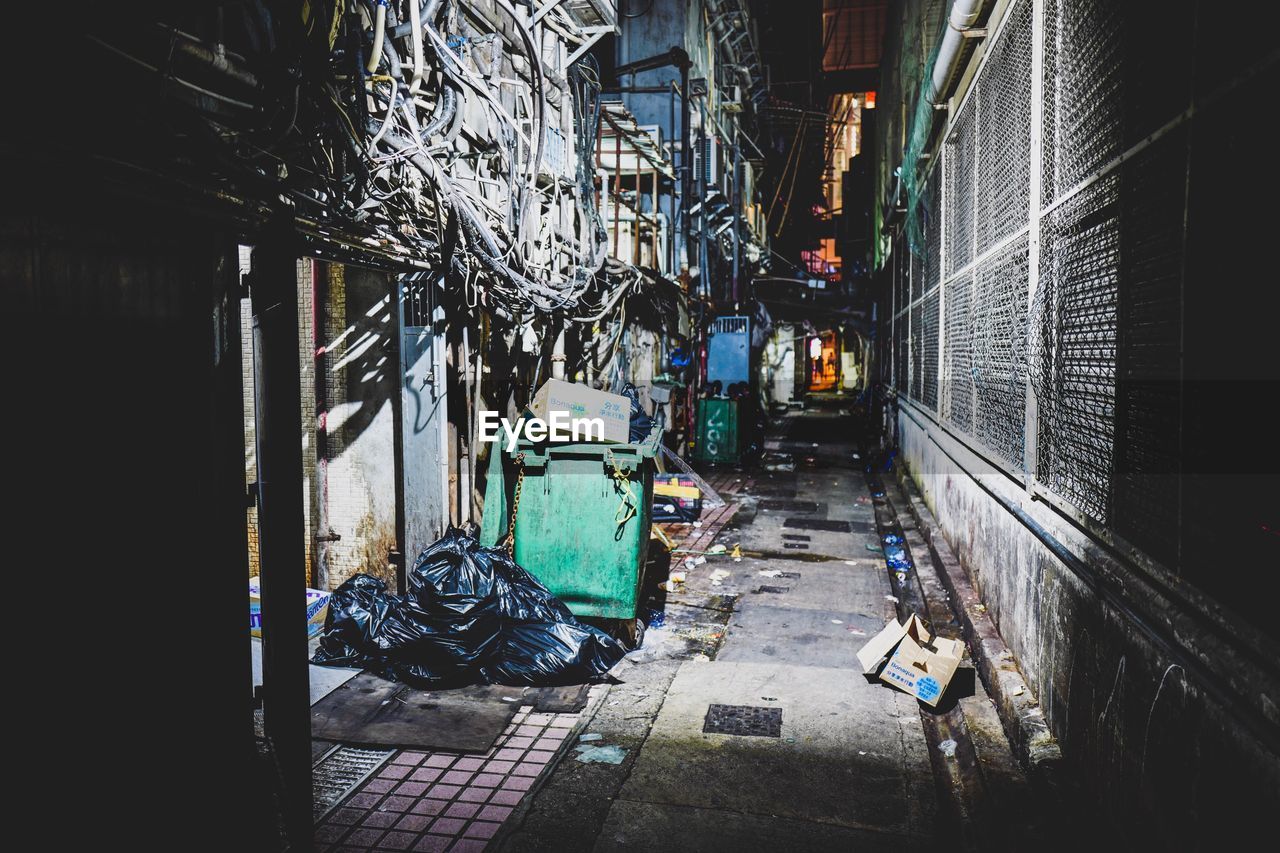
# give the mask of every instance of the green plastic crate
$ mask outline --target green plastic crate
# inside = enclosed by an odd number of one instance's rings
[[[491,453],[481,536],[482,544],[494,546],[506,536],[517,469],[514,458],[523,451],[525,475],[515,529],[514,559],[561,599],[575,615],[625,620],[635,619],[650,534],[652,511],[654,457],[659,449],[660,431],[656,429],[647,442],[635,444],[534,444],[521,439],[515,447]],[[625,491],[615,477],[615,463],[630,487],[634,514],[623,507]]]
[[[695,458],[703,462],[718,463],[735,463],[739,461],[738,402],[733,400],[709,398],[699,400],[697,437],[694,451]]]

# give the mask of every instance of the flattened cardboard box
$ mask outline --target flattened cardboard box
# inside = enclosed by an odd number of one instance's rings
[[[912,695],[929,705],[936,707],[965,654],[963,641],[944,638],[932,638],[920,618],[913,613],[904,623],[891,622],[857,652],[857,656],[865,674],[872,675],[879,671],[879,679]]]
[[[582,418],[600,418],[604,426],[603,441],[613,443],[627,443],[629,439],[630,401],[627,397],[594,389],[581,384],[552,379],[547,381],[536,393],[529,407],[531,413],[549,423],[552,412],[567,412],[570,420]]]

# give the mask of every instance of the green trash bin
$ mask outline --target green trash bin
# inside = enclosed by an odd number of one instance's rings
[[[738,420],[738,402],[734,400],[714,398],[705,398],[698,402],[698,425],[694,456],[700,461],[714,463],[735,463],[739,461]]]
[[[513,448],[496,449],[491,454],[480,542],[489,546],[500,544],[508,532],[511,503],[520,468],[515,459],[522,452],[524,476],[516,518],[513,555],[516,562],[529,571],[578,616],[632,621],[637,615],[638,599],[651,529],[654,457],[660,448],[661,431],[656,428],[647,441],[633,444],[534,444],[521,438]]]

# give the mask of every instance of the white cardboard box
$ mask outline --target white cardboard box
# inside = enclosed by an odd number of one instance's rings
[[[539,389],[529,407],[530,413],[549,423],[551,412],[566,412],[571,420],[581,418],[599,418],[604,424],[603,438],[605,442],[624,443],[629,442],[630,400],[626,397],[594,389],[585,385],[552,379],[548,381]]]

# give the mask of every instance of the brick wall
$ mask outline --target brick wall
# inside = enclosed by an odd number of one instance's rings
[[[299,323],[299,364],[301,380],[301,412],[303,435],[304,513],[306,518],[305,558],[308,585],[316,585],[314,552],[316,524],[315,491],[316,459],[316,420],[314,350],[314,325],[312,271],[313,261],[305,258],[298,261],[297,272]],[[254,412],[253,329],[251,301],[247,298],[241,300],[241,337],[243,392],[243,409],[245,436],[245,477],[246,487],[256,481],[256,437]],[[257,575],[260,570],[257,508],[251,505],[246,512],[250,576]],[[241,276],[251,270],[251,247],[241,245],[238,250]]]

